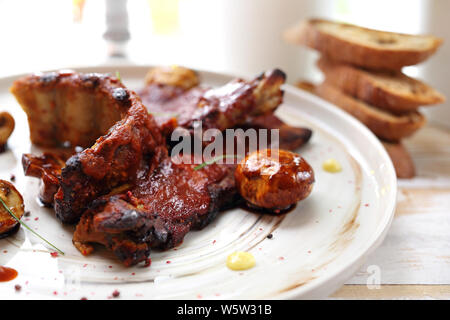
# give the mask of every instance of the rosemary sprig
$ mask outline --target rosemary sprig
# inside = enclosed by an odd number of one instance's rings
[[[24,222],[19,219],[10,209],[6,204],[2,198],[0,196],[0,202],[1,202],[3,206],[14,219],[23,226],[39,238],[45,242],[56,250],[61,254],[64,255],[64,252],[59,249],[48,241],[33,230]]]
[[[218,156],[214,158],[209,161],[204,162],[201,164],[195,167],[194,166],[194,171],[200,170],[201,169],[206,166],[214,163],[222,159],[229,158],[236,158],[236,155],[232,155],[224,154],[225,155]]]
[[[118,77],[118,79],[121,83],[121,77],[119,71],[116,71],[115,73],[117,79]]]

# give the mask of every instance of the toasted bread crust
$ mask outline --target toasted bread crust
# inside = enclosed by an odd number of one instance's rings
[[[311,93],[315,93],[316,85],[308,81],[302,80],[298,81],[297,81],[295,85],[299,88],[305,91],[307,91]]]
[[[389,141],[398,141],[411,135],[425,124],[425,117],[418,112],[414,111],[403,115],[395,115],[369,105],[342,92],[331,84],[324,82],[316,87],[316,93],[320,96],[346,111],[358,119],[364,124],[376,135],[380,138]]]
[[[285,31],[284,37],[287,42],[304,45],[317,50],[332,60],[352,64],[369,69],[380,70],[399,70],[405,66],[415,65],[425,60],[430,56],[435,53],[442,43],[441,39],[430,36],[417,36],[388,32],[384,32],[342,23],[337,23],[320,19],[312,19],[301,23]],[[351,30],[355,33],[365,36],[368,40],[354,39],[350,35],[346,37],[341,35],[343,30]],[[395,45],[398,38],[405,42],[410,39],[411,45],[407,46]],[[323,25],[331,26],[330,30],[324,31]],[[333,32],[329,32],[334,26],[335,30]],[[414,47],[415,42],[420,42]]]
[[[382,143],[390,157],[393,163],[396,173],[397,177],[403,179],[412,179],[415,175],[415,166],[411,156],[404,146],[400,143],[391,143],[382,141]]]
[[[401,179],[410,179],[414,177],[416,173],[415,170],[415,166],[410,154],[409,153],[401,142],[389,142],[380,140],[385,148],[393,163],[396,173],[397,177]],[[318,87],[312,83],[307,81],[297,81],[297,87],[315,94],[318,94]]]
[[[369,72],[359,69],[347,64],[337,64],[323,58],[320,58],[317,64],[326,77],[326,81],[349,95],[364,101],[370,104],[393,113],[403,113],[416,110],[420,106],[424,106],[442,103],[445,101],[445,97],[434,89],[422,82],[409,77],[402,73],[382,72]]]

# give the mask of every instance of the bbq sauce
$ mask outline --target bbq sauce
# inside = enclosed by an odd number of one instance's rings
[[[5,282],[10,281],[16,278],[18,274],[18,272],[12,268],[0,266],[0,282]]]

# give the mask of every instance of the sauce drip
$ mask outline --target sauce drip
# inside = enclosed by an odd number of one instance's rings
[[[18,272],[12,268],[0,266],[0,282],[5,282],[10,281],[16,278],[18,274]]]

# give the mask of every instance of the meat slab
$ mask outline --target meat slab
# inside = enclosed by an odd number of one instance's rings
[[[312,134],[308,129],[289,127],[272,114],[282,101],[283,92],[280,87],[286,78],[280,70],[269,71],[250,81],[238,79],[218,89],[200,87],[196,72],[176,69],[156,69],[147,75],[146,86],[140,93],[142,97],[125,87],[117,78],[100,74],[56,73],[28,76],[15,82],[11,90],[28,115],[33,143],[43,146],[78,145],[87,148],[73,155],[63,165],[61,159],[47,154],[40,156],[24,155],[23,162],[25,174],[43,179],[40,198],[49,205],[54,205],[57,218],[66,223],[77,223],[73,243],[84,255],[93,252],[93,243],[99,243],[110,249],[127,267],[148,259],[151,248],[167,249],[180,244],[191,229],[201,229],[216,217],[219,212],[238,204],[241,200],[235,186],[233,165],[213,163],[198,170],[197,165],[178,161],[193,155],[169,156],[168,136],[178,126],[192,131],[194,121],[201,121],[206,128],[260,127],[289,129],[279,136],[291,149],[307,142]],[[38,112],[45,112],[45,126],[39,121]],[[76,107],[81,103],[82,107],[75,113]],[[181,116],[167,115],[172,112]]]

